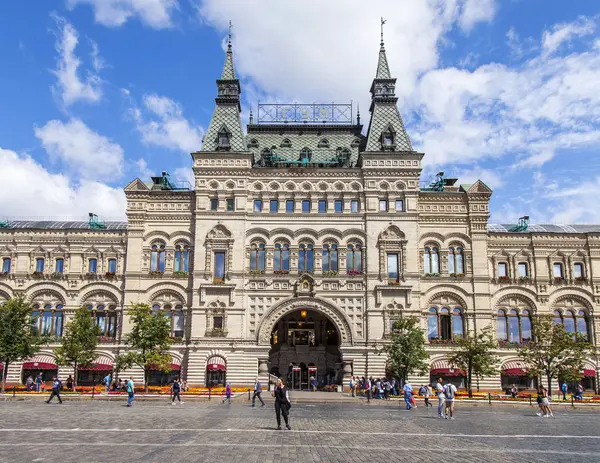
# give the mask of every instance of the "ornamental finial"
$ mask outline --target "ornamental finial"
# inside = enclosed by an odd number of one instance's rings
[[[386,23],[388,21],[383,19],[385,18],[381,17],[381,18],[381,45],[383,48],[384,44],[384,26]]]
[[[229,27],[228,42],[228,48],[231,49],[232,45],[232,22],[230,19],[229,23]]]

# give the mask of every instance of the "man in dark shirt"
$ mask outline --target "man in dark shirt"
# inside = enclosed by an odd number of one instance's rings
[[[58,399],[60,404],[62,404],[63,403],[60,395],[60,390],[62,386],[62,383],[58,377],[59,376],[55,376],[54,378],[53,376],[53,382],[52,391],[50,396],[46,403],[49,404],[54,397],[55,395]]]

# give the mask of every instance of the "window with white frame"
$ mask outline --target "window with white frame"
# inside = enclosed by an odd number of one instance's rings
[[[577,280],[582,280],[585,278],[584,273],[584,267],[582,263],[575,263],[573,267],[573,278]]]
[[[289,273],[290,267],[290,253],[288,244],[279,242],[275,244],[274,251],[274,259],[273,264],[275,273]]]
[[[424,274],[439,274],[439,247],[431,245],[433,246],[426,246],[424,249]]]
[[[182,272],[187,273],[189,269],[189,246],[185,243],[178,243],[175,247],[175,253],[174,272]]]
[[[55,303],[47,303],[43,305],[38,303],[33,303],[32,322],[32,334],[39,336],[54,336],[61,337],[63,333],[63,326],[64,316],[62,303],[59,302]]]
[[[338,272],[338,247],[336,243],[324,243],[322,251],[322,268],[323,272]]]
[[[448,250],[448,273],[458,275],[464,275],[464,253],[462,247],[450,247]]]
[[[299,245],[298,260],[298,270],[300,273],[305,272],[314,272],[314,246],[310,243],[302,243]]]
[[[507,278],[508,276],[508,267],[507,263],[501,263],[498,263],[497,270],[497,276],[500,278]]]
[[[554,278],[559,279],[565,278],[564,277],[563,271],[563,267],[562,263],[554,263],[553,266],[553,274]]]
[[[430,342],[439,341],[446,341],[463,336],[463,318],[462,309],[458,307],[451,308],[447,307],[430,307],[428,314],[428,338]]]
[[[400,275],[400,270],[399,253],[387,253],[387,271],[388,279],[395,282],[399,281]]]
[[[388,210],[388,201],[386,200],[380,199],[379,202],[379,211],[382,212],[387,212]]]
[[[151,254],[150,271],[155,272],[159,272],[164,273],[165,269],[165,259],[166,255],[165,248],[166,246],[164,242],[160,241],[157,241],[152,244],[151,249]]]
[[[171,303],[157,302],[152,305],[152,309],[155,314],[167,317],[170,324],[170,336],[174,338],[184,338],[185,320],[185,316],[183,304],[179,303]]]
[[[529,273],[528,264],[523,262],[519,262],[521,263],[518,263],[518,267],[519,277],[524,278],[529,277]]]
[[[112,339],[116,338],[117,332],[117,318],[116,305],[112,304],[96,303],[88,303],[86,306],[99,329],[102,337],[110,338]]]
[[[64,259],[62,258],[57,258],[55,261],[55,270],[54,268],[55,273],[59,274],[63,274],[64,272]]]
[[[266,252],[265,243],[261,242],[255,242],[251,244],[250,253],[250,257],[249,268],[251,272],[264,272],[266,267]]]
[[[362,249],[361,244],[357,243],[350,243],[347,250],[346,257],[346,266],[348,274],[358,274],[362,273]]]
[[[11,265],[12,263],[11,258],[3,258],[2,265],[2,272],[7,274],[10,273],[11,269]]]

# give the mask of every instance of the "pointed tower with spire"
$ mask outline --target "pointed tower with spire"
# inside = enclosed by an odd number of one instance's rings
[[[381,18],[381,41],[376,75],[370,90],[372,97],[370,108],[371,116],[367,136],[366,152],[412,152],[413,148],[405,128],[397,106],[398,99],[395,95],[395,89],[396,79],[391,77],[386,54],[383,37],[383,28],[385,21]]]
[[[221,77],[217,80],[218,94],[215,99],[216,105],[209,127],[204,137],[201,151],[218,152],[242,152],[246,151],[241,121],[241,108],[240,99],[241,89],[239,81],[235,75],[232,48],[232,36],[231,32],[232,26],[230,21],[228,47]]]

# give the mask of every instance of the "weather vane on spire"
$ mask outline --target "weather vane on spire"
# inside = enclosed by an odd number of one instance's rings
[[[382,16],[381,19],[381,43],[383,46],[384,40],[384,27],[383,27],[386,23],[387,22]]]
[[[231,48],[232,42],[232,22],[233,21],[229,20],[229,26],[228,43],[228,47]]]

